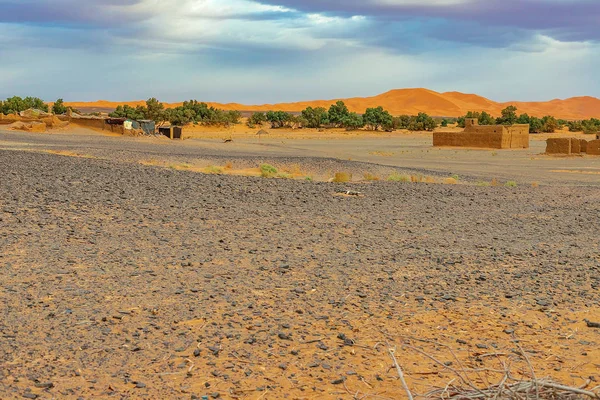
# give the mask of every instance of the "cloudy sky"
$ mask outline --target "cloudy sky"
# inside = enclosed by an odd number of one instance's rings
[[[585,95],[600,97],[600,0],[82,0],[0,0],[0,99],[12,95],[35,95],[50,101],[60,96],[68,100],[134,100],[155,96],[164,101],[176,101],[191,98],[207,101],[260,103],[373,95],[395,88],[424,87],[439,91],[458,91],[481,94],[494,100],[545,100]]]

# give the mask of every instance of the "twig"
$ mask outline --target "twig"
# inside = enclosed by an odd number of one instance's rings
[[[531,372],[532,376],[532,378],[535,384],[536,396],[536,400],[539,400],[539,387],[537,379],[535,373],[534,369],[529,359],[529,358],[517,340],[512,341],[516,344],[524,358]]]
[[[400,379],[405,391],[406,391],[408,398],[408,400],[413,400],[413,397],[411,392],[405,380],[403,372],[397,361],[397,360],[394,354],[394,350],[392,348],[388,348],[388,351],[393,361]]]

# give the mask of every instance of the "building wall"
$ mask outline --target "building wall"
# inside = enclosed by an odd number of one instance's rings
[[[467,119],[465,123],[465,130],[462,132],[434,132],[434,147],[465,147],[480,148],[503,149],[518,149],[529,148],[529,125],[514,125],[509,127],[501,125],[478,125],[476,120],[471,119]]]
[[[80,126],[84,127],[97,129],[104,130],[105,126],[104,119],[90,118],[70,118],[69,123]]]
[[[506,129],[511,139],[511,143],[509,148],[516,149],[528,149],[530,146],[530,141],[529,124],[519,124],[506,127]]]

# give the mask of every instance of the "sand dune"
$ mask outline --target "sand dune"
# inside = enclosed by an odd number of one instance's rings
[[[395,115],[408,114],[412,115],[423,111],[434,116],[460,116],[469,111],[485,111],[495,116],[499,115],[501,110],[511,104],[516,106],[520,112],[539,117],[550,115],[560,118],[569,119],[586,119],[592,117],[600,117],[600,99],[592,97],[576,97],[564,100],[557,99],[545,102],[513,102],[499,103],[474,94],[466,94],[458,92],[439,93],[428,89],[397,89],[372,97],[342,99],[351,111],[362,113],[368,107],[382,106]],[[290,103],[255,105],[246,105],[235,103],[224,104],[207,102],[209,105],[228,110],[255,111],[282,110],[292,112],[298,112],[309,106],[316,107],[328,107],[339,99],[332,100],[320,100]],[[144,101],[113,102],[100,100],[96,102],[73,102],[67,104],[80,109],[113,109],[119,104],[128,104],[132,106],[143,105]],[[171,103],[166,107],[176,107],[183,103]]]

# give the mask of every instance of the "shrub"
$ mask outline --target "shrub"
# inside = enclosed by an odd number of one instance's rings
[[[57,115],[61,115],[66,113],[67,111],[67,107],[65,106],[64,105],[63,99],[57,99],[55,103],[53,105],[52,110],[53,114]]]
[[[505,184],[506,187],[516,187],[518,186],[516,182],[514,181],[507,181]]]
[[[411,181],[411,179],[409,176],[400,174],[396,172],[395,172],[389,176],[387,180],[393,182],[401,182],[406,183]]]
[[[261,164],[260,167],[261,176],[267,178],[271,178],[278,174],[278,169],[273,166],[269,164]]]
[[[221,174],[223,173],[223,169],[221,167],[213,166],[209,166],[204,170],[209,174]]]
[[[379,181],[380,179],[379,177],[375,175],[368,172],[365,172],[363,176],[366,181]]]
[[[333,182],[342,183],[350,182],[352,178],[352,175],[348,173],[344,172],[337,172],[339,173],[335,173],[335,175],[333,179]]]

